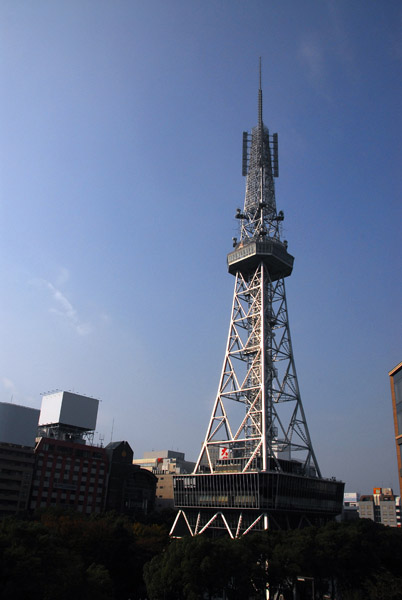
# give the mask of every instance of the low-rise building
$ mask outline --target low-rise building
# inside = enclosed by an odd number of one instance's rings
[[[354,520],[359,518],[358,506],[359,498],[359,494],[355,492],[344,492],[344,498],[342,514],[340,520],[343,521],[347,521]]]
[[[122,514],[126,514],[133,517],[140,515],[147,514],[153,511],[155,507],[155,500],[157,481],[157,477],[151,472],[133,463],[133,452],[128,442],[123,441],[109,443],[105,448],[109,463],[109,473],[107,493],[105,505],[105,510],[114,510]]]
[[[185,461],[185,454],[181,452],[170,450],[161,450],[155,451],[145,452],[142,459],[134,459],[133,463],[152,472],[157,478],[155,509],[160,510],[174,507],[173,476],[177,474],[185,474],[192,473],[195,466],[195,462]]]

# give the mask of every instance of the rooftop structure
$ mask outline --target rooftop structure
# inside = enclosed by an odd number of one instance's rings
[[[68,391],[58,391],[49,393],[43,395],[39,423],[39,432],[42,437],[51,437],[85,443],[84,439],[93,439],[93,435],[96,425],[99,401],[97,399]]]
[[[6,403],[0,402],[0,442],[30,447],[33,448],[35,444],[35,438],[37,434],[38,423],[40,412],[38,409],[10,403]]]
[[[133,463],[151,471],[156,474],[161,473],[173,473],[177,474],[182,473],[191,473],[196,463],[185,460],[185,454],[181,452],[170,450],[159,450],[157,451],[144,452],[143,458],[139,459],[134,459]]]

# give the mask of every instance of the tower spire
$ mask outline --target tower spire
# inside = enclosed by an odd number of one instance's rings
[[[262,78],[261,71],[262,73],[261,66],[261,56],[259,59],[259,80],[258,101],[258,126],[260,130],[261,132],[263,127],[262,112]]]

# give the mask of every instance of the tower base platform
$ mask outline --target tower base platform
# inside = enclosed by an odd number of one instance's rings
[[[252,473],[196,474],[174,477],[175,505],[179,510],[171,532],[171,536],[197,535],[205,532],[215,536],[228,534],[233,538],[241,537],[251,531],[271,529],[294,529],[314,525],[321,526],[342,512],[344,483],[332,480],[293,475],[279,472],[256,472]]]

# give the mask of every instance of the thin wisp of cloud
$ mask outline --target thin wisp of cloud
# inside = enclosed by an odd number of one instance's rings
[[[301,42],[300,49],[300,53],[303,60],[309,71],[310,77],[316,82],[321,81],[325,75],[324,63],[322,50],[317,42],[311,39],[306,39]]]
[[[49,310],[54,314],[58,315],[67,320],[73,327],[77,334],[82,335],[82,336],[87,335],[91,332],[91,326],[87,323],[82,322],[79,317],[77,311],[65,295],[50,282],[45,280],[42,280],[46,287],[50,292],[54,301],[58,304],[58,308],[53,307]]]

